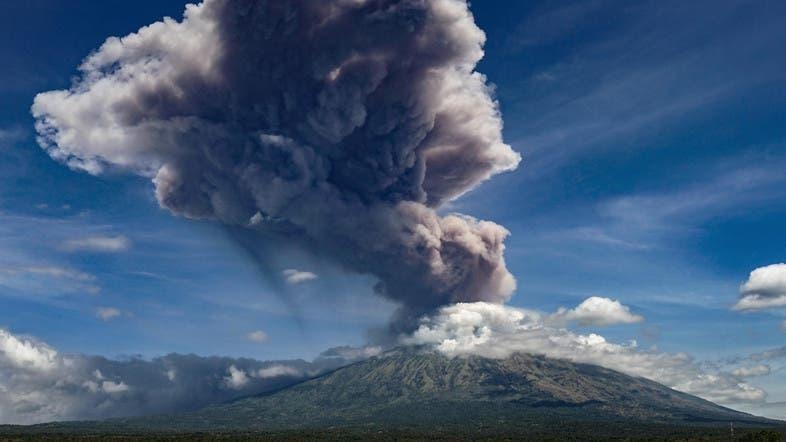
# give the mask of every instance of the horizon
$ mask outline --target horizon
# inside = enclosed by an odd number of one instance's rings
[[[786,59],[782,55],[784,5],[773,2],[628,3],[611,1],[510,4],[456,0],[400,5],[383,14],[362,2],[268,6],[267,15],[220,0],[187,7],[184,0],[123,2],[37,0],[6,5],[0,24],[7,34],[0,49],[7,66],[0,79],[0,425],[176,412],[190,406],[184,392],[194,389],[204,405],[243,396],[371,357],[398,345],[423,345],[449,357],[471,355],[502,359],[518,351],[606,367],[759,416],[786,420],[786,263],[782,220],[786,212]],[[306,33],[287,20],[301,11]]]

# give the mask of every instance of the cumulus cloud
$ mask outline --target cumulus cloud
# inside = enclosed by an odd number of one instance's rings
[[[293,269],[287,269],[282,272],[284,276],[286,281],[290,284],[297,284],[317,279],[318,277],[315,273]]]
[[[481,302],[473,303],[461,303],[441,308],[436,315],[423,318],[420,326],[414,333],[402,337],[402,343],[428,345],[449,356],[476,355],[493,358],[505,358],[516,352],[521,352],[544,355],[549,357],[604,366],[630,375],[648,378],[681,391],[699,396],[712,401],[726,404],[759,403],[766,399],[765,391],[744,383],[741,378],[731,373],[706,371],[688,355],[682,353],[672,354],[639,349],[635,341],[622,344],[610,342],[598,334],[581,334],[548,325],[549,316],[534,311]]]
[[[743,367],[735,369],[732,373],[736,376],[743,378],[752,377],[765,376],[771,374],[771,367],[767,365],[763,364],[749,367]]]
[[[260,343],[268,342],[269,338],[268,334],[263,331],[259,330],[255,331],[252,331],[247,335],[247,339],[253,342]]]
[[[84,251],[92,252],[115,253],[126,251],[130,248],[131,242],[128,238],[122,235],[116,236],[92,236],[83,238],[67,240],[60,246],[63,250],[71,252]]]
[[[751,272],[749,278],[740,288],[741,296],[737,303],[732,308],[737,311],[758,310],[786,306],[786,264],[780,263],[758,268]]]
[[[57,364],[57,352],[53,349],[46,345],[29,339],[25,339],[17,337],[4,330],[0,329],[0,357],[4,363],[3,366],[38,372],[48,372],[55,368]]]
[[[91,419],[173,413],[191,410],[238,397],[270,391],[358,360],[368,353],[358,348],[351,358],[338,357],[335,350],[310,362],[300,360],[270,361],[172,354],[148,360],[136,358],[113,360],[97,356],[62,354],[46,344],[37,340],[14,335],[0,328],[0,424],[27,424],[58,420]]]
[[[96,311],[96,316],[104,321],[108,321],[115,318],[120,316],[121,312],[117,308],[111,307],[99,307]]]
[[[164,19],[122,38],[111,37],[81,64],[79,77],[71,88],[38,94],[32,107],[41,146],[54,158],[76,169],[97,175],[113,168],[151,178],[159,204],[176,214],[192,218],[216,219],[229,226],[254,232],[243,247],[256,249],[255,241],[296,243],[353,271],[378,277],[377,292],[402,304],[401,324],[444,304],[460,301],[505,302],[515,289],[515,280],[505,266],[503,254],[507,230],[496,224],[462,215],[440,216],[436,210],[497,173],[516,169],[521,157],[502,141],[502,117],[484,76],[473,69],[483,55],[484,33],[477,27],[465,0],[295,1],[208,0],[187,7],[182,21]]]
[[[629,307],[622,304],[619,301],[601,297],[593,296],[585,300],[575,308],[571,309],[560,308],[556,313],[550,316],[550,320],[556,322],[577,321],[580,325],[589,326],[607,326],[619,324],[629,324],[641,322],[645,319],[642,316],[632,313]]]

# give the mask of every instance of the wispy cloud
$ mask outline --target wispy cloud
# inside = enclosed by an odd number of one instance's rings
[[[66,267],[51,265],[11,264],[1,264],[0,269],[0,286],[4,286],[19,292],[18,296],[37,294],[50,295],[52,290],[56,293],[69,292],[82,292],[92,294],[100,292],[101,288],[96,284],[97,278],[92,274]]]
[[[783,197],[786,192],[786,176],[781,172],[786,165],[783,158],[759,157],[755,159],[743,157],[724,160],[704,170],[706,175],[695,180],[693,184],[688,183],[674,190],[620,197],[604,203],[600,206],[600,213],[604,216],[629,226],[655,231],[683,228],[725,213],[738,213],[752,206],[763,204]]]
[[[779,359],[786,358],[786,346],[755,353],[750,355],[750,359],[756,361],[769,361]]]
[[[525,48],[549,45],[564,38],[581,27],[592,14],[597,12],[602,8],[604,1],[590,0],[568,4],[562,4],[556,7],[539,8],[529,17],[521,23],[508,37],[506,44],[507,52],[516,54]]]
[[[688,179],[669,183],[666,187],[626,194],[609,196],[584,209],[574,207],[571,218],[566,218],[564,213],[558,212],[555,221],[549,224],[538,233],[538,240],[546,244],[581,244],[593,247],[593,250],[615,250],[615,256],[622,254],[655,254],[678,245],[680,240],[701,230],[707,221],[747,216],[751,209],[766,206],[786,197],[786,176],[782,172],[786,166],[786,157],[779,155],[754,155],[742,154],[708,164],[702,169],[702,173],[690,175]]]
[[[70,254],[78,252],[107,253],[117,253],[128,250],[131,246],[131,241],[123,235],[109,235],[105,233],[111,226],[95,223],[90,217],[77,214],[47,213],[30,215],[21,208],[19,212],[0,212],[0,294],[7,296],[26,297],[50,301],[65,293],[97,293],[101,291],[96,274],[96,266]],[[48,206],[40,210],[50,210]]]
[[[525,260],[530,268],[547,267],[525,277],[531,292],[543,273],[556,272],[581,276],[581,281],[576,281],[578,293],[602,290],[648,292],[647,299],[654,302],[664,287],[655,275],[668,274],[681,293],[667,298],[681,303],[689,302],[707,305],[710,300],[684,294],[697,289],[716,300],[708,304],[714,306],[720,293],[726,293],[741,281],[722,279],[684,260],[690,252],[686,247],[686,239],[692,239],[705,230],[710,222],[745,218],[757,209],[771,207],[786,196],[786,157],[780,154],[755,154],[746,152],[704,164],[700,172],[675,167],[672,180],[650,188],[641,188],[634,192],[605,195],[592,201],[582,201],[571,207],[558,207],[536,219],[511,223],[515,231],[508,255]],[[691,277],[676,282],[677,273],[690,269]],[[560,286],[565,291],[572,281],[563,277]],[[553,291],[553,280],[546,280],[544,290]],[[620,281],[618,285],[609,288],[609,281]],[[531,271],[523,266],[521,271]]]
[[[591,243],[611,248],[622,249],[637,251],[644,251],[652,249],[654,246],[650,244],[639,242],[635,242],[638,240],[627,240],[620,237],[615,237],[612,232],[604,230],[602,226],[583,226],[579,227],[557,230],[545,233],[542,237],[554,240],[563,240]]]
[[[17,127],[18,128],[0,128],[0,148],[17,142],[25,138],[26,134],[23,130]]]
[[[682,125],[717,109],[729,97],[741,96],[751,89],[773,80],[780,70],[765,54],[778,49],[775,44],[782,32],[779,22],[760,8],[756,12],[764,18],[755,22],[738,19],[738,2],[725,2],[709,8],[702,1],[691,4],[665,2],[629,4],[622,7],[605,2],[589,1],[537,7],[509,38],[507,50],[523,60],[533,57],[549,61],[524,66],[525,75],[505,93],[506,100],[516,117],[507,117],[508,124],[513,121],[519,137],[513,144],[522,147],[528,162],[526,176],[537,179],[578,158],[633,149],[658,149],[660,144],[642,142],[648,137]],[[726,33],[713,32],[717,26],[723,26]],[[604,28],[598,29],[599,17],[603,18]],[[687,18],[701,16],[701,20]]]
[[[58,279],[67,279],[77,281],[93,281],[96,279],[93,275],[83,272],[67,268],[54,266],[41,266],[19,265],[6,265],[0,267],[0,274],[4,274],[8,276],[29,275],[43,276]]]
[[[731,373],[738,377],[745,378],[763,376],[769,375],[771,372],[771,368],[767,365],[763,364],[749,367],[742,367],[735,370]]]
[[[316,274],[308,271],[303,271],[295,269],[287,269],[282,272],[288,284],[298,284],[317,279],[318,277]]]
[[[116,253],[126,251],[131,247],[131,241],[126,237],[122,235],[116,236],[92,236],[81,238],[67,240],[60,245],[62,249],[69,252],[77,252],[84,251],[91,252]]]
[[[122,312],[118,309],[113,307],[99,307],[96,311],[96,316],[104,321],[109,321],[120,316]]]

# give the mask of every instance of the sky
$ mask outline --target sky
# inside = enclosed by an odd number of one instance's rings
[[[785,4],[773,1],[757,2],[512,2],[474,1],[469,6],[476,25],[485,32],[484,56],[474,69],[484,74],[502,114],[504,142],[521,155],[521,163],[435,208],[442,217],[455,212],[498,223],[511,233],[504,242],[504,264],[518,284],[501,312],[499,301],[480,297],[494,305],[466,307],[494,333],[495,347],[539,351],[537,341],[509,337],[535,323],[572,342],[601,334],[608,347],[581,360],[629,370],[647,376],[666,358],[674,369],[704,379],[712,376],[761,391],[742,398],[683,380],[680,373],[662,381],[736,408],[786,419],[786,275],[783,220],[786,212],[786,62],[783,51]],[[272,242],[254,260],[222,221],[177,216],[179,207],[162,208],[150,177],[121,167],[92,174],[64,164],[40,147],[31,108],[37,93],[68,89],[79,77],[77,67],[109,37],[127,35],[166,16],[182,20],[185,1],[89,1],[34,0],[4,4],[0,21],[0,193],[0,328],[8,333],[3,351],[10,355],[12,337],[19,347],[111,361],[150,360],[173,353],[259,360],[315,359],[332,347],[372,348],[405,298],[375,292],[379,271],[336,259],[335,248],[323,247],[320,254]],[[409,340],[443,345],[455,333],[456,306],[441,307]],[[220,364],[229,385],[246,386],[260,367],[240,369],[234,358]],[[0,419],[23,422],[80,415],[89,407],[81,406],[26,418],[23,413],[0,415]],[[122,393],[134,384],[85,369],[108,393]],[[13,378],[13,366],[0,363],[0,381]],[[445,350],[453,355],[471,351],[474,345]],[[607,357],[640,352],[653,358]]]

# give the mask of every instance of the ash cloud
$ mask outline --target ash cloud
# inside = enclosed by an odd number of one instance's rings
[[[500,225],[462,215],[438,215],[439,206],[467,192],[496,173],[516,169],[521,157],[501,140],[502,119],[485,77],[473,69],[483,55],[484,34],[475,24],[465,0],[392,0],[272,1],[208,0],[188,7],[181,22],[166,18],[123,38],[110,38],[80,65],[80,76],[70,89],[38,94],[32,108],[41,145],[51,156],[73,168],[95,174],[116,170],[144,175],[153,181],[158,202],[179,216],[217,220],[233,228],[249,229],[256,236],[295,242],[355,272],[378,276],[377,292],[402,304],[401,324],[449,303],[480,301],[500,303],[510,298],[516,282],[505,266],[503,251],[508,231]]]

